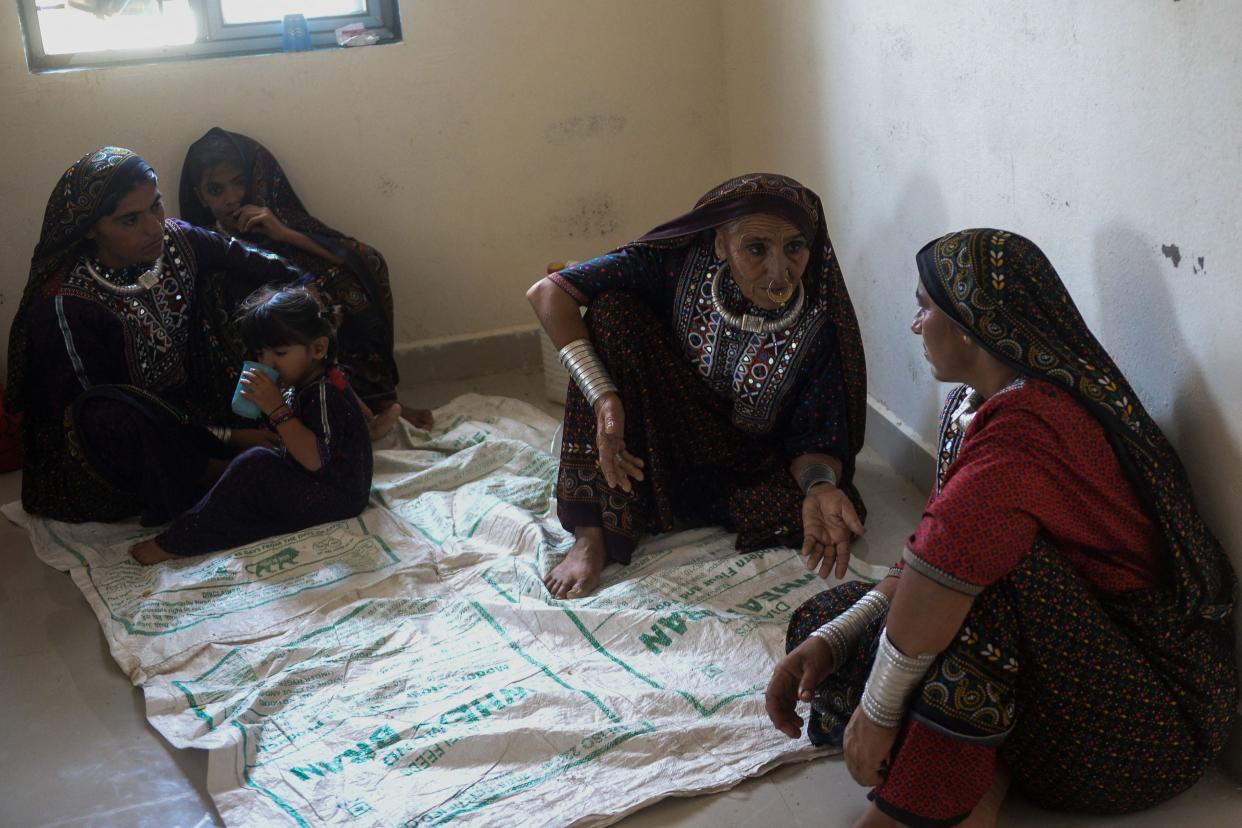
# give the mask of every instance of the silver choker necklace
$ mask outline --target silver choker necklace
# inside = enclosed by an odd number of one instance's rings
[[[772,318],[746,313],[740,315],[730,311],[725,308],[719,294],[719,285],[722,273],[727,270],[727,265],[722,265],[712,276],[710,295],[712,307],[727,325],[750,333],[769,334],[789,328],[801,314],[804,304],[804,293],[802,284],[799,280],[792,306],[787,312],[776,318]]]
[[[104,278],[98,271],[88,256],[85,261],[87,272],[95,282],[110,291],[116,293],[124,295],[133,295],[147,291],[160,282],[164,264],[164,258],[162,254],[150,268],[139,275],[135,283],[130,285],[119,285]]]

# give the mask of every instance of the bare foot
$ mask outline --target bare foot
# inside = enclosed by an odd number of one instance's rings
[[[544,584],[556,599],[580,598],[591,594],[598,588],[602,569],[606,561],[606,553],[603,538],[603,529],[596,527],[582,527],[577,530],[575,543],[564,560],[545,577]]]
[[[417,428],[425,430],[430,430],[434,425],[434,418],[430,409],[412,408],[401,405],[401,417],[409,422]]]
[[[1012,777],[1002,763],[998,763],[992,784],[966,819],[958,825],[962,828],[997,828],[999,811],[1004,800]],[[853,828],[901,828],[901,824],[878,810],[873,803],[859,820],[855,822]]]
[[[166,551],[156,543],[153,538],[130,547],[129,551],[134,560],[145,566],[176,559],[177,555]]]
[[[398,403],[394,403],[368,420],[368,428],[369,436],[372,442],[380,440],[387,436],[392,429],[401,413],[401,407]]]
[[[968,818],[961,823],[962,828],[995,828],[998,824],[999,811],[1004,800],[1011,780],[1011,775],[1003,764],[998,761],[992,784],[979,803],[972,811]]]
[[[895,820],[881,812],[874,804],[870,804],[867,809],[859,819],[853,824],[852,828],[902,828],[901,824]]]

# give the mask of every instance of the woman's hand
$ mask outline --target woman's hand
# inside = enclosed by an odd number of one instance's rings
[[[836,578],[841,579],[845,577],[850,556],[849,549],[851,533],[861,535],[865,530],[852,504],[843,491],[828,483],[822,483],[812,487],[803,500],[802,517],[804,540],[801,551],[807,570],[818,568],[820,577],[826,579],[835,570]]]
[[[233,429],[228,442],[229,446],[240,451],[253,447],[278,448],[281,444],[281,440],[278,434],[266,428],[251,428],[249,429]]]
[[[796,713],[796,701],[810,702],[815,689],[832,673],[836,666],[832,664],[831,652],[827,644],[819,638],[813,636],[808,638],[776,664],[765,695],[765,704],[767,713],[774,726],[780,731],[791,738],[800,737],[803,721]]]
[[[844,758],[852,778],[861,785],[872,787],[880,785],[887,776],[889,760],[899,729],[883,727],[872,722],[859,706],[855,710],[844,732]]]
[[[285,241],[291,231],[278,217],[267,208],[250,204],[241,206],[236,215],[235,219],[239,232],[244,234],[252,231],[256,231],[274,240]]]
[[[596,401],[595,408],[597,423],[597,453],[599,465],[609,486],[631,492],[631,478],[635,481],[642,481],[644,461],[626,451],[624,440],[624,411],[619,395],[610,391]]]
[[[279,388],[267,374],[253,369],[243,371],[240,379],[241,391],[241,396],[255,403],[266,417],[285,403]]]

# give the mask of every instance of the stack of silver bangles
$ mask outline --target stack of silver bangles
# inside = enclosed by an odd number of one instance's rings
[[[231,438],[232,432],[230,428],[221,426],[208,426],[207,429],[219,442],[227,444]]]
[[[563,347],[558,354],[560,361],[583,394],[588,404],[593,407],[604,394],[618,390],[588,339],[578,339]]]
[[[839,669],[848,657],[851,650],[868,626],[887,612],[890,603],[886,594],[872,589],[847,610],[810,634],[824,641],[830,649],[832,657],[832,670]]]
[[[798,482],[804,495],[808,494],[811,488],[818,483],[826,482],[833,486],[837,485],[837,476],[832,467],[825,463],[809,463],[801,472],[798,477]]]
[[[877,725],[888,728],[895,728],[899,726],[905,713],[909,697],[922,680],[937,655],[933,653],[910,656],[903,654],[892,644],[885,627],[881,634],[877,654],[861,699],[861,707],[867,718]]]

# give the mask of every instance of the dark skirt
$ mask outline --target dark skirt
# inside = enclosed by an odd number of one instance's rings
[[[180,555],[197,555],[248,544],[265,538],[297,531],[323,523],[355,517],[365,509],[370,492],[346,492],[322,481],[275,450],[256,446],[237,456],[208,493],[195,505],[179,517],[154,540],[166,551]]]
[[[1197,781],[1223,746],[1236,702],[1236,682],[1227,620],[1187,620],[1172,613],[1159,590],[1144,590],[1105,600],[1090,591],[1080,575],[1049,545],[1040,541],[1020,565],[977,597],[956,639],[935,662],[915,697],[892,754],[888,778],[872,793],[879,809],[908,826],[954,825],[966,818],[991,784],[999,755],[1022,791],[1040,806],[1058,810],[1114,814],[1144,809],[1172,797]],[[821,686],[813,699],[809,733],[818,743],[840,743],[841,733],[857,705],[873,662],[883,619],[874,622],[847,663]],[[868,586],[852,582],[821,593],[796,610],[788,629],[787,649],[792,650],[820,626],[844,611],[867,591]]]
[[[557,489],[558,516],[568,532],[580,527],[603,527],[609,559],[627,564],[642,535],[667,532],[678,526],[719,525],[738,534],[737,549],[746,551],[775,546],[798,547],[802,541],[801,506],[803,497],[777,437],[743,433],[731,423],[727,403],[711,391],[672,342],[665,325],[643,301],[621,291],[605,291],[594,298],[585,319],[595,348],[618,388],[624,411],[626,450],[644,460],[644,481],[634,484],[630,493],[608,487],[596,461],[596,417],[572,380],[568,390]]]
[[[113,521],[140,514],[145,525],[161,524],[194,504],[206,489],[204,479],[208,458],[226,456],[228,451],[203,428],[190,424],[186,413],[133,386],[99,385],[81,394],[65,414],[63,423],[45,422],[29,417],[23,423],[27,462],[23,477],[23,506],[28,512],[67,522]]]

